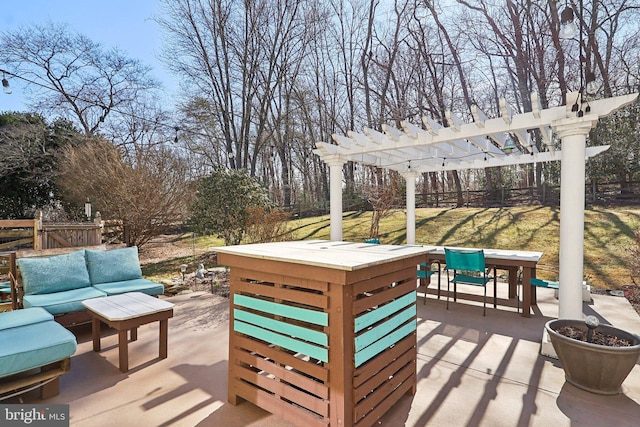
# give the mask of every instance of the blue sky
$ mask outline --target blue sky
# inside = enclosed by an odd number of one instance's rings
[[[49,21],[67,23],[73,29],[87,36],[92,40],[100,43],[106,48],[117,47],[126,52],[128,56],[134,58],[151,67],[153,76],[162,82],[166,89],[168,100],[177,88],[177,79],[173,79],[164,69],[157,57],[162,50],[162,35],[158,24],[151,20],[159,11],[158,0],[14,0],[12,1],[3,1],[0,10],[0,32],[10,31],[20,27]],[[0,111],[24,111],[26,107],[22,87],[18,79],[11,77],[10,82],[13,92],[10,96],[0,92]],[[0,68],[6,68],[5,64],[0,64]]]

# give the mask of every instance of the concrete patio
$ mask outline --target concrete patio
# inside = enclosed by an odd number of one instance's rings
[[[378,422],[378,426],[601,426],[605,425],[636,426],[640,419],[640,365],[635,367],[623,385],[623,393],[616,396],[600,396],[582,391],[564,382],[564,374],[557,361],[538,354],[544,322],[558,316],[558,304],[551,290],[539,289],[535,314],[528,319],[516,314],[514,306],[487,307],[487,316],[482,318],[482,308],[475,302],[459,300],[446,311],[444,299],[438,300],[431,294],[425,306],[420,293],[418,304],[418,390],[415,396],[406,396]],[[118,369],[117,335],[112,331],[103,331],[102,353],[93,353],[89,326],[74,328],[80,345],[72,360],[72,371],[62,377],[60,394],[44,403],[69,403],[72,426],[289,426],[291,425],[247,402],[234,406],[227,404],[228,300],[205,293],[193,293],[169,298],[176,304],[175,317],[169,320],[169,354],[167,359],[158,359],[157,324],[141,326],[137,341],[129,344],[129,373],[121,373]],[[585,303],[584,313],[597,315],[602,321],[640,334],[640,318],[625,298],[605,295],[592,295],[593,303]],[[2,403],[41,403],[35,391]],[[498,292],[507,292],[504,283]]]

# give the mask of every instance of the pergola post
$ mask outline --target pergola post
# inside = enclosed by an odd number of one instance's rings
[[[416,202],[415,198],[416,192],[416,183],[418,174],[414,172],[406,172],[404,176],[406,184],[406,243],[412,245],[416,243],[416,208],[415,210]]]
[[[559,318],[570,319],[582,319],[582,294],[584,246],[585,169],[586,145],[586,138],[591,128],[595,126],[599,117],[595,115],[587,115],[582,117],[569,118],[557,121],[551,125],[562,141],[560,211],[559,284]]]
[[[327,156],[324,160],[330,169],[330,241],[342,241],[342,170],[345,160],[339,156],[334,155],[332,156]]]

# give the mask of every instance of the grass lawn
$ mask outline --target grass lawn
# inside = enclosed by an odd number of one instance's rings
[[[416,243],[421,244],[529,250],[545,252],[541,263],[557,266],[559,262],[559,230],[560,208],[535,207],[493,208],[416,209]],[[584,249],[585,277],[588,283],[599,288],[616,289],[631,282],[628,265],[629,249],[634,245],[634,230],[640,228],[640,208],[595,208],[585,209],[585,245]],[[329,239],[330,224],[328,215],[290,221],[289,227],[295,240],[320,239]],[[372,212],[348,212],[343,214],[343,239],[347,241],[363,241],[368,235]],[[382,243],[393,244],[403,244],[406,240],[406,216],[404,211],[399,211],[382,220],[380,226],[380,238]],[[209,237],[183,238],[184,245],[194,246],[194,253],[206,253],[223,244],[220,240]],[[146,271],[146,275],[155,276],[161,273],[161,269],[157,271]],[[545,278],[545,272],[540,271],[539,276]],[[178,271],[173,264],[170,271]]]

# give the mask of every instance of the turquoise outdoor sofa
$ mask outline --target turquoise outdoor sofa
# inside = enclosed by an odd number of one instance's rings
[[[33,387],[40,387],[41,398],[45,399],[59,394],[59,377],[70,369],[70,356],[74,354],[77,348],[77,341],[73,334],[55,321],[53,315],[41,308],[29,308],[23,310],[0,312],[0,401],[4,399],[29,390]]]
[[[107,250],[83,249],[60,255],[19,257],[11,256],[11,281],[16,290],[15,308],[39,307],[56,316],[78,313],[85,313],[85,308],[82,304],[83,300],[130,292],[141,292],[151,295],[159,295],[164,293],[164,285],[143,278],[140,266],[137,246]],[[72,324],[80,322],[75,319],[62,324]]]

